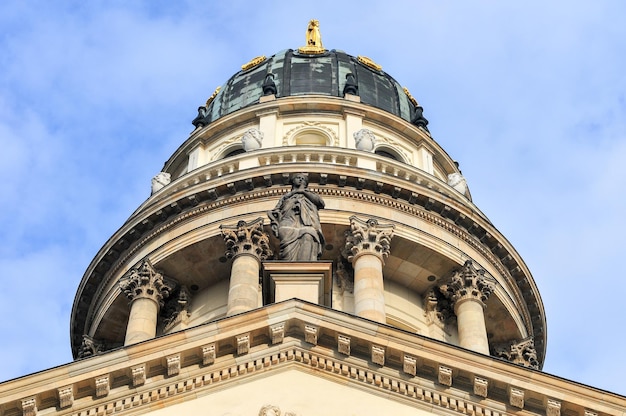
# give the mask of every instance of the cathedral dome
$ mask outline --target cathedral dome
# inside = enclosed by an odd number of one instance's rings
[[[361,56],[354,57],[340,50],[322,50],[317,53],[303,53],[301,48],[284,50],[268,58],[260,56],[247,63],[210,97],[206,105],[199,108],[199,115],[192,121],[195,126],[208,124],[228,114],[255,104],[265,95],[273,95],[278,98],[307,95],[318,95],[336,97],[359,96],[361,103],[382,109],[412,123],[425,128],[428,122],[422,115],[422,109],[414,98],[392,77],[382,70],[380,66],[367,57]]]
[[[195,128],[152,180],[151,194],[101,249],[89,266],[78,289],[72,313],[72,351],[79,358],[203,325],[295,298],[395,329],[536,368],[542,366],[546,348],[545,315],[538,289],[521,256],[473,202],[466,181],[457,164],[428,132],[422,109],[410,93],[369,58],[323,48],[315,20],[309,23],[306,46],[252,59],[211,96],[193,121]],[[303,240],[292,258],[289,244]],[[283,218],[297,225],[280,227]]]

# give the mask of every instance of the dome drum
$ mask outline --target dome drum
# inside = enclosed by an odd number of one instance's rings
[[[288,49],[268,58],[256,57],[213,93],[194,121],[195,130],[171,156],[153,182],[152,194],[98,252],[81,281],[72,312],[71,332],[74,357],[82,356],[86,343],[107,350],[145,338],[172,333],[238,313],[246,313],[275,299],[299,295],[299,290],[314,290],[306,299],[343,312],[483,353],[505,356],[514,343],[527,343],[537,357],[531,365],[541,367],[545,353],[545,315],[537,288],[521,257],[472,201],[467,184],[456,163],[430,135],[421,107],[411,94],[370,59],[322,48],[321,41],[296,50]],[[319,212],[317,242],[321,261],[328,265],[325,278],[303,277],[302,286],[273,297],[272,289],[298,278],[297,273],[259,286],[257,280],[268,261],[285,261],[277,254],[285,236],[271,234],[282,213],[268,218],[284,195],[317,194]],[[163,302],[134,301],[142,292],[123,294],[119,287],[135,287],[127,281],[140,269],[159,279]],[[288,190],[296,173],[305,173],[306,188]],[[127,323],[129,316],[147,316],[150,328],[137,322]],[[460,280],[478,285],[468,289]],[[254,245],[264,241],[262,250]]]
[[[400,227],[384,270],[385,279],[401,287],[413,288],[416,293],[425,293],[432,284],[425,278],[433,275],[442,277],[462,261],[463,256],[484,259],[480,262],[485,268],[491,261],[490,274],[500,276],[501,286],[508,288],[496,296],[488,309],[493,311],[494,324],[515,328],[516,337],[533,333],[532,312],[528,311],[507,324],[502,324],[530,299],[521,296],[515,282],[508,275],[519,268],[515,262],[516,254],[505,249],[508,245],[488,223],[470,212],[446,205],[448,198],[435,191],[388,174],[376,180],[368,179],[364,180],[352,170],[357,168],[347,165],[351,175],[344,175],[326,162],[309,164],[311,186],[325,198],[328,207],[321,215],[330,250],[325,251],[324,258],[335,260],[339,255],[339,248],[345,243],[343,234],[347,228],[347,217],[355,212],[365,217],[377,212],[383,222],[394,216]],[[224,222],[223,211],[227,208],[231,217],[228,221],[234,223],[239,218],[257,218],[274,205],[277,197],[283,192],[290,174],[298,171],[302,164],[293,162],[262,167],[251,177],[248,171],[226,174],[213,180],[177,190],[177,181],[164,190],[170,195],[159,198],[134,215],[127,227],[126,235],[118,236],[116,246],[143,227],[150,226],[120,257],[120,262],[107,272],[108,288],[99,295],[100,318],[91,317],[91,332],[105,335],[96,322],[98,318],[103,324],[110,320],[110,313],[119,314],[122,308],[117,307],[106,313],[107,305],[119,304],[116,280],[145,256],[149,256],[157,266],[188,287],[196,285],[199,293],[216,285],[228,275],[228,262],[219,262],[224,253],[223,242],[219,235],[219,225]],[[418,274],[418,287],[406,281],[408,277],[402,274],[403,269],[419,270],[420,261],[408,260],[412,253],[421,253],[433,264],[439,264],[438,269],[429,268]],[[443,237],[450,240],[448,254],[436,253]],[[451,248],[459,244],[461,235],[466,235],[466,242],[456,255],[451,256]],[[180,264],[193,264],[201,268],[192,273],[187,269],[180,269]],[[250,212],[249,207],[253,201],[259,212]],[[404,231],[404,224],[412,223],[413,230]],[[209,268],[216,283],[210,284],[208,272]],[[110,339],[108,344],[115,345],[120,340]],[[406,249],[416,244],[422,249]],[[211,190],[205,189],[208,184],[216,186]],[[434,234],[432,227],[438,227],[440,231]],[[430,229],[427,236],[420,229]],[[434,241],[429,235],[440,235]],[[448,258],[443,263],[435,258]],[[491,252],[501,250],[498,257]],[[398,217],[403,210],[405,218]],[[415,221],[421,217],[422,225]],[[307,148],[297,149],[305,153]],[[380,206],[386,206],[387,214]],[[174,236],[182,232],[181,237]]]

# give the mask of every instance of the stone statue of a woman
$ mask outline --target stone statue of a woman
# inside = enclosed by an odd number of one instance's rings
[[[302,262],[316,261],[321,257],[324,241],[319,218],[318,210],[324,208],[324,202],[321,197],[308,189],[308,178],[302,173],[296,173],[291,179],[292,189],[282,197],[275,208],[267,213],[271,221],[271,227],[280,242],[279,260]]]

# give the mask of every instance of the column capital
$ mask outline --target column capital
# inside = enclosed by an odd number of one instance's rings
[[[440,285],[439,289],[446,297],[452,301],[455,306],[461,301],[466,300],[474,300],[480,302],[484,307],[486,302],[494,289],[493,284],[486,278],[484,269],[477,270],[474,266],[472,260],[467,260],[463,266],[459,269],[454,271],[444,284]]]
[[[83,338],[82,341],[81,346],[78,352],[77,358],[85,358],[93,356],[101,353],[105,349],[103,343],[99,342],[95,340],[87,334],[83,334]]]
[[[226,245],[226,252],[225,254],[227,258],[234,258],[239,255],[246,254],[254,256],[259,260],[265,260],[273,254],[269,246],[269,237],[263,230],[263,218],[260,217],[253,221],[249,222],[241,220],[235,225],[219,225]]]
[[[350,216],[350,229],[346,236],[346,244],[345,248],[346,256],[349,261],[353,262],[355,258],[362,254],[371,254],[377,256],[382,262],[389,255],[390,249],[390,242],[393,236],[393,231],[395,227],[393,224],[379,224],[376,219],[372,218],[365,221],[360,219],[355,216]]]
[[[132,270],[120,279],[119,284],[120,289],[132,303],[135,299],[146,298],[154,301],[162,308],[165,299],[169,296],[174,287],[173,283],[167,281],[162,274],[155,270],[150,260],[146,258],[142,262],[140,266]]]

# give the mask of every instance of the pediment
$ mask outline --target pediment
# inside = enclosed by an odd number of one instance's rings
[[[339,414],[407,414],[406,409],[411,409],[411,414],[429,413],[446,414],[462,413],[496,416],[525,410],[533,414],[561,415],[619,414],[624,405],[623,398],[549,375],[392,327],[298,300],[293,299],[112,351],[8,382],[0,384],[0,414],[34,416],[38,414],[125,415],[156,412],[161,414],[256,415],[264,405],[279,407],[283,416],[291,412],[296,415]]]

